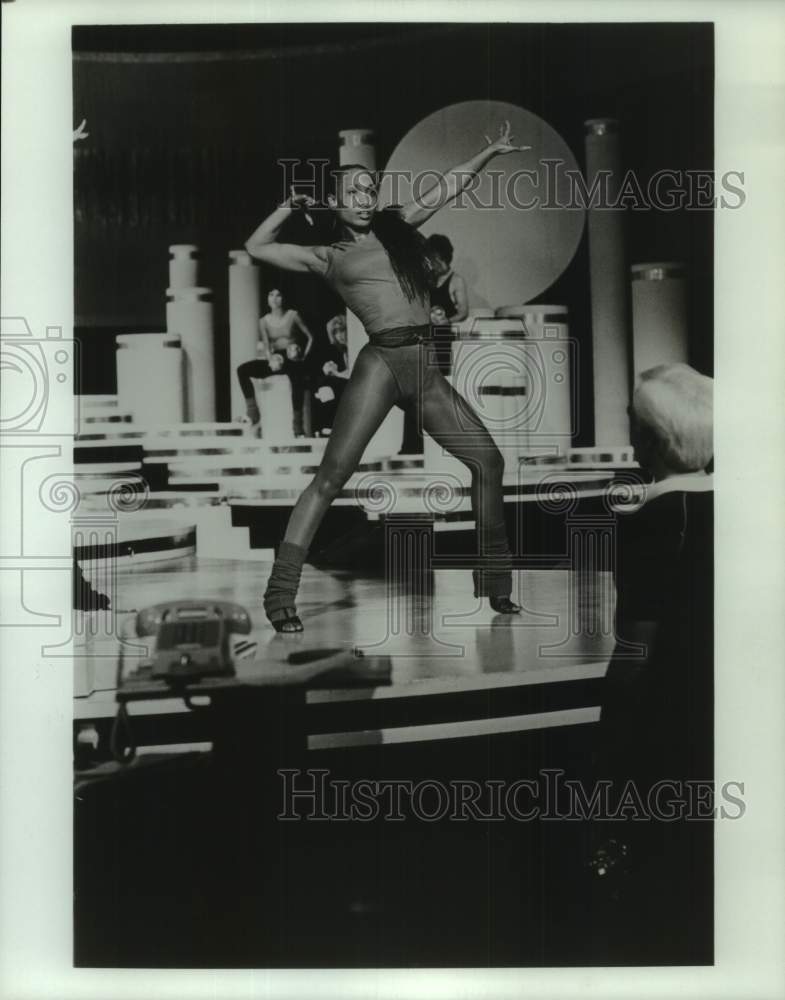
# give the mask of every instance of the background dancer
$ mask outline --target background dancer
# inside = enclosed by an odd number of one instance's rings
[[[454,270],[452,266],[454,251],[453,245],[447,237],[441,234],[433,234],[426,239],[426,250],[432,269],[433,279],[430,291],[431,319],[434,325],[443,325],[464,320],[468,315],[469,310],[466,283],[463,277]]]
[[[370,339],[357,358],[343,394],[320,468],[294,507],[264,595],[265,613],[278,632],[303,631],[295,603],[302,567],[314,535],[324,515],[358,465],[369,442],[393,405],[419,410],[423,429],[451,454],[469,467],[472,475],[472,506],[478,530],[479,550],[478,568],[473,571],[475,596],[488,596],[495,612],[510,614],[521,609],[509,599],[512,588],[511,560],[504,518],[502,484],[505,463],[490,434],[466,401],[450,385],[435,365],[424,364],[423,340],[430,336],[429,271],[424,239],[416,228],[455,197],[494,156],[531,148],[514,146],[507,122],[494,140],[468,161],[456,167],[414,203],[379,210],[377,181],[365,167],[350,164],[333,172],[336,190],[327,197],[336,225],[336,240],[329,245],[307,247],[275,242],[280,228],[294,210],[311,208],[315,203],[310,196],[293,194],[260,225],[245,244],[248,252],[259,260],[285,270],[314,273],[323,277],[361,321]]]
[[[267,296],[269,311],[259,319],[260,342],[263,346],[265,357],[251,360],[238,366],[237,373],[243,395],[245,399],[247,416],[254,427],[260,423],[260,414],[251,378],[263,379],[271,375],[280,373],[288,376],[291,384],[293,415],[293,431],[296,436],[304,436],[303,414],[306,383],[306,372],[304,362],[312,348],[313,338],[308,328],[296,310],[284,308],[282,293],[277,289],[272,289]],[[297,332],[305,339],[305,348],[300,345]]]
[[[348,361],[348,342],[345,316],[339,314],[331,318],[326,325],[328,343],[322,353],[320,374],[316,379],[313,408],[314,416],[314,428],[323,431],[329,430],[332,426],[337,408],[344,389],[350,376]]]

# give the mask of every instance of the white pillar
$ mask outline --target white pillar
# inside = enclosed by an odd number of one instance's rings
[[[198,247],[194,245],[181,244],[169,246],[170,257],[169,266],[169,287],[174,289],[193,287],[198,286]]]
[[[586,179],[588,191],[597,180],[602,197],[600,205],[588,208],[588,223],[593,355],[595,441],[597,445],[622,445],[630,443],[627,409],[630,397],[629,320],[629,296],[624,227],[624,210],[604,207],[615,200],[621,182],[618,123],[612,119],[591,119],[586,122]]]
[[[259,337],[259,320],[261,312],[261,298],[258,266],[245,250],[233,250],[228,253],[230,262],[228,270],[230,346],[231,419],[243,415],[245,411],[245,403],[237,377],[238,365],[257,358],[257,345]]]
[[[688,363],[687,290],[684,265],[677,262],[638,264],[632,266],[632,282],[633,352],[634,372],[636,376],[647,369],[663,363]]]
[[[366,167],[370,171],[376,171],[376,152],[374,144],[374,132],[369,129],[347,129],[338,132],[341,143],[339,150],[339,165],[356,164]]]
[[[213,337],[213,309],[211,289],[200,287],[167,289],[166,315],[168,332],[180,334],[185,357],[186,385],[186,422],[212,422],[216,421],[214,348]]]
[[[141,426],[170,426],[184,422],[185,395],[183,355],[179,334],[130,334],[116,337],[117,390],[118,406],[122,412],[130,413],[134,424]]]
[[[294,440],[291,383],[287,375],[271,375],[264,379],[252,379],[257,403],[260,413],[261,437],[266,444],[288,443]]]
[[[528,454],[531,426],[531,394],[534,383],[523,325],[519,318],[476,318],[471,331],[460,334],[460,339],[453,342],[451,383],[477,414],[491,435],[504,458],[507,472],[514,471],[522,454]],[[467,426],[466,436],[472,433]]]
[[[519,318],[525,326],[526,338],[524,347],[531,394],[528,413],[529,454],[558,455],[565,458],[572,442],[573,425],[572,408],[572,373],[576,360],[575,346],[569,338],[568,309],[562,305],[538,304],[505,306],[497,309],[497,317]]]

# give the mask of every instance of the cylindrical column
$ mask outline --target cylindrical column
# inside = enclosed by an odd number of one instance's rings
[[[179,333],[185,357],[186,387],[186,422],[212,422],[216,421],[212,291],[208,288],[194,287],[193,288],[167,289],[166,315],[168,333]]]
[[[573,431],[571,374],[575,363],[575,350],[569,335],[567,307],[561,305],[538,304],[534,305],[509,305],[497,309],[497,317],[516,318],[522,321],[526,332],[525,349],[531,394],[529,405],[529,453],[533,455],[558,455],[565,458],[571,444]]]
[[[632,266],[633,365],[636,376],[647,369],[663,363],[688,363],[688,351],[687,289],[684,264],[676,262],[637,264]]]
[[[466,318],[460,322],[452,324],[453,331],[456,335],[461,334],[467,334],[471,332],[477,319],[493,319],[496,315],[495,310],[489,307],[479,307],[470,309]]]
[[[453,344],[451,381],[457,391],[470,404],[484,424],[504,457],[507,470],[512,471],[517,467],[520,457],[528,452],[532,419],[531,394],[536,381],[530,368],[523,323],[517,318],[476,318],[470,332],[461,333]],[[463,433],[470,438],[471,428],[467,427]]]
[[[134,423],[143,426],[169,426],[184,422],[185,398],[183,355],[179,334],[132,334],[116,336],[117,391],[118,405],[122,412],[130,413]]]
[[[252,379],[256,399],[260,414],[261,438],[268,444],[286,443],[294,440],[292,395],[290,379],[285,375],[272,375],[262,379]]]
[[[630,396],[629,321],[629,295],[624,226],[625,218],[624,209],[610,209],[618,194],[620,182],[620,158],[618,124],[614,119],[591,119],[586,122],[586,182],[589,193],[597,183],[598,189],[588,208],[589,257],[593,348],[595,442],[599,445],[623,445],[629,443],[628,407]]]
[[[245,250],[231,250],[229,254],[228,282],[229,298],[231,415],[236,418],[244,413],[245,404],[236,373],[239,365],[256,357],[259,334],[259,322],[261,303],[258,266]]]
[[[520,372],[502,373],[499,381],[498,390],[500,394],[504,424],[506,431],[500,443],[500,448],[507,470],[514,471],[518,466],[521,455],[529,449],[530,439],[530,430],[520,418],[528,403],[530,380],[526,375]]]
[[[169,266],[169,287],[176,289],[194,287],[198,285],[198,247],[194,245],[181,244],[169,246],[170,257]]]
[[[373,138],[375,133],[369,129],[350,129],[339,131],[340,144],[339,151],[339,165],[356,164],[366,167],[370,171],[376,171],[376,152]]]

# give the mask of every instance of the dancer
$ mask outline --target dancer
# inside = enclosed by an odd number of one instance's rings
[[[442,234],[432,234],[426,241],[426,250],[432,267],[433,281],[430,292],[431,320],[433,324],[442,326],[451,322],[460,322],[468,316],[468,301],[466,283],[463,277],[452,268],[454,249],[450,240]]]
[[[348,377],[348,343],[346,319],[343,315],[338,314],[330,319],[326,325],[326,330],[328,337],[329,345],[325,353],[326,357],[322,367],[323,373],[329,377]]]
[[[336,226],[336,240],[330,245],[309,247],[275,242],[280,228],[294,210],[309,210],[315,203],[310,196],[293,194],[254,231],[245,246],[253,257],[282,269],[318,274],[339,294],[364,325],[370,341],[360,351],[341,399],[329,441],[316,475],[295,504],[263,598],[267,617],[278,632],[301,632],[303,628],[295,603],[303,562],[323,516],[358,465],[368,443],[393,405],[418,408],[424,430],[472,471],[472,507],[477,524],[479,548],[478,568],[473,572],[475,596],[488,596],[493,610],[507,614],[521,611],[511,600],[512,566],[504,518],[502,485],[504,460],[483,423],[434,365],[426,364],[422,341],[429,336],[428,267],[424,240],[416,229],[468,185],[471,179],[495,156],[531,148],[515,146],[506,122],[498,137],[465,163],[457,166],[411,204],[379,209],[377,182],[365,166],[346,165],[333,172],[335,190],[327,198]]]
[[[292,309],[284,309],[282,293],[277,289],[272,289],[267,298],[269,310],[259,321],[260,341],[267,359],[257,359],[246,362],[238,366],[237,373],[243,395],[245,399],[247,416],[254,428],[260,424],[260,415],[251,378],[263,379],[277,373],[288,375],[291,384],[293,415],[293,431],[296,438],[304,435],[303,413],[306,377],[304,363],[313,346],[313,337],[298,312]],[[303,350],[296,336],[296,331],[304,336],[306,344]]]
[[[324,431],[332,427],[336,410],[350,375],[348,364],[348,349],[346,319],[340,314],[333,317],[327,322],[326,327],[329,342],[323,353],[321,368],[321,376],[317,378],[313,399],[319,404],[314,408],[314,428]]]

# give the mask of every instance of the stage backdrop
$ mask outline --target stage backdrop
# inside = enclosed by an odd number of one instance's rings
[[[114,392],[114,335],[119,332],[164,330],[168,245],[197,243],[203,250],[200,283],[215,289],[216,361],[226,393],[218,398],[219,415],[228,418],[228,350],[222,353],[227,312],[227,252],[238,247],[282,195],[279,159],[337,159],[339,130],[368,127],[375,131],[378,164],[386,164],[409,133],[441,109],[472,102],[493,102],[524,109],[558,134],[583,168],[584,120],[608,115],[619,120],[624,168],[635,170],[642,183],[658,169],[711,169],[713,165],[713,53],[711,24],[373,24],[85,26],[74,29],[74,125],[87,118],[89,138],[74,147],[76,333],[84,347],[83,392]],[[708,372],[712,362],[712,213],[675,211],[630,213],[629,261],[683,260],[688,268],[690,360]],[[583,349],[582,399],[591,399],[588,268],[585,233],[572,260],[535,300],[567,305],[571,332]],[[318,335],[336,303],[320,282],[296,276],[285,282],[285,290]],[[520,275],[545,267],[552,247],[546,242],[537,258],[520,261]],[[472,278],[472,261],[461,236],[457,262]],[[592,440],[589,407],[576,443]],[[491,122],[466,137],[469,154]],[[263,286],[281,283],[281,275],[264,272]],[[291,230],[286,238],[307,241],[307,232]],[[439,231],[443,217],[436,217],[428,231]]]

